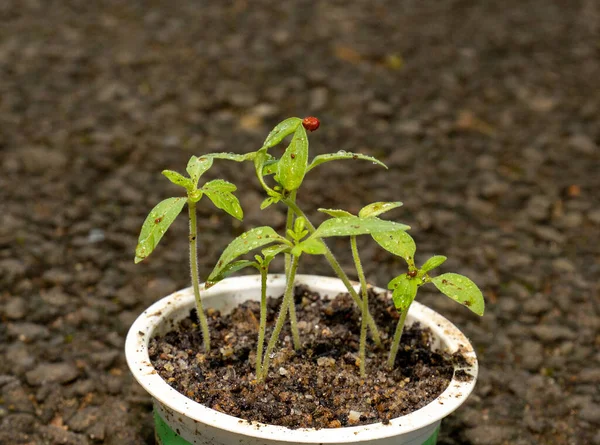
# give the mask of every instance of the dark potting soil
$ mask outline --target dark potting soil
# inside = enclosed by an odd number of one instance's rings
[[[203,352],[201,332],[196,324],[196,310],[179,324],[179,329],[151,341],[149,351],[151,360],[161,376],[174,388],[186,396],[214,409],[246,420],[297,428],[301,427],[330,428],[384,422],[423,407],[444,391],[452,377],[454,357],[430,350],[431,332],[417,324],[405,330],[394,370],[389,372],[386,367],[387,354],[398,316],[390,301],[383,295],[371,295],[371,311],[382,331],[385,348],[379,351],[370,343],[367,352],[367,378],[360,378],[358,354],[360,327],[360,312],[348,294],[341,294],[332,299],[325,299],[303,287],[296,287],[295,293],[298,322],[303,348],[299,351],[294,351],[289,328],[280,335],[280,346],[273,355],[268,377],[264,383],[256,383],[255,375],[257,332],[260,307],[257,301],[247,301],[225,316],[214,310],[210,315],[212,349],[208,355]],[[267,342],[281,302],[280,298],[269,300]]]

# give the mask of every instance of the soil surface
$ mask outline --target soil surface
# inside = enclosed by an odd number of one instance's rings
[[[299,331],[303,349],[294,351],[289,324],[282,332],[283,344],[275,350],[265,383],[257,383],[255,370],[258,321],[260,317],[260,303],[251,300],[236,308],[225,317],[218,312],[211,314],[211,352],[203,355],[202,337],[195,312],[181,323],[178,330],[151,341],[149,348],[151,361],[163,379],[181,393],[206,406],[243,419],[293,428],[335,428],[387,421],[425,406],[445,390],[453,375],[453,357],[431,351],[431,332],[415,325],[403,333],[402,347],[396,358],[394,371],[387,370],[386,361],[398,316],[390,300],[383,295],[371,297],[372,314],[385,340],[382,349],[368,348],[366,363],[369,376],[362,378],[359,372],[360,361],[357,352],[360,339],[360,313],[349,294],[341,294],[330,301],[305,288],[296,288],[295,293]],[[267,343],[270,338],[282,298],[269,300],[267,320]]]
[[[322,126],[310,136],[312,155],[345,150],[375,155],[387,163],[389,171],[359,160],[325,164],[307,176],[298,203],[318,223],[317,207],[356,210],[373,201],[403,201],[405,205],[385,216],[409,224],[418,246],[417,263],[436,253],[450,257],[440,271],[465,273],[481,286],[488,302],[482,319],[440,294],[424,292],[417,298],[454,322],[473,341],[482,367],[476,390],[465,405],[443,422],[440,445],[563,445],[600,444],[600,296],[600,172],[600,4],[597,0],[413,1],[247,1],[199,2],[190,0],[106,1],[2,0],[0,8],[0,444],[153,444],[150,400],[133,381],[124,361],[123,346],[129,324],[153,301],[188,284],[186,220],[176,221],[152,256],[138,266],[132,263],[137,236],[146,213],[159,201],[180,192],[159,174],[165,168],[183,171],[190,155],[218,151],[248,152],[259,148],[270,128],[288,116],[318,115]],[[205,278],[231,237],[267,221],[280,230],[286,217],[280,205],[259,211],[263,195],[250,166],[220,162],[206,175],[228,179],[243,189],[244,222],[238,223],[203,200],[200,204],[200,272]],[[382,287],[405,266],[365,238],[359,240],[368,281]],[[335,239],[330,244],[348,273],[353,275],[347,239]],[[330,275],[326,262],[308,256],[300,272]]]

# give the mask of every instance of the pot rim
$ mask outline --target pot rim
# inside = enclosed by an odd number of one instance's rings
[[[353,442],[391,437],[424,428],[439,421],[457,409],[468,397],[474,388],[478,370],[476,355],[471,344],[461,331],[446,319],[431,309],[415,301],[411,306],[407,318],[407,324],[414,320],[431,329],[435,337],[440,339],[444,349],[451,354],[459,351],[465,359],[461,365],[455,365],[453,378],[443,393],[427,405],[406,415],[390,420],[389,424],[377,423],[367,425],[327,429],[300,428],[296,429],[247,421],[209,408],[186,397],[167,384],[159,375],[151,364],[148,352],[148,345],[157,327],[178,308],[185,306],[193,307],[194,299],[192,288],[186,288],[173,293],[152,304],[133,323],[127,335],[125,347],[127,363],[135,379],[150,395],[165,406],[198,422],[236,434],[265,439],[280,437],[296,443],[328,443]],[[260,275],[230,277],[205,291],[202,284],[203,300],[207,300],[242,289],[254,287],[260,289]],[[330,295],[346,291],[345,287],[338,278],[298,274],[294,283],[331,290]],[[271,286],[285,284],[285,276],[281,274],[269,274],[268,282]],[[389,292],[383,288],[373,287],[376,292]]]

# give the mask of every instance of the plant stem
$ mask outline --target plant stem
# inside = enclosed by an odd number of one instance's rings
[[[210,350],[210,335],[208,323],[206,316],[204,312],[200,293],[199,278],[197,260],[197,228],[196,207],[196,203],[188,199],[188,205],[190,226],[189,243],[191,279],[196,303],[197,312],[201,327],[204,347],[207,354]]]
[[[324,255],[338,277],[346,287],[349,293],[358,307],[362,306],[361,299],[351,283],[348,277],[341,267],[339,263],[327,245],[323,242],[326,248],[325,254]],[[381,347],[381,341],[378,329],[369,311],[367,311],[367,321],[373,340],[377,347]],[[308,219],[304,213],[295,203],[287,199],[282,201],[291,208],[295,212],[297,216],[301,216],[305,218],[306,222],[306,226],[312,234],[316,229]]]
[[[261,292],[260,315],[259,333],[256,357],[256,376],[259,377],[262,372],[262,355],[263,353],[267,313],[267,295],[266,291],[267,287],[267,269],[264,265],[260,267],[261,279]]]
[[[402,312],[398,321],[395,332],[388,359],[387,366],[390,370],[393,369],[401,338],[406,318],[408,312],[408,308]]]
[[[360,375],[365,378],[366,374],[366,342],[367,332],[368,296],[367,285],[358,250],[356,236],[350,236],[352,253],[358,277],[360,282],[362,294],[361,321],[360,342],[359,347],[360,369]]]
[[[301,343],[297,323],[297,317],[296,315],[294,298],[291,298],[289,308],[290,324],[294,348],[297,351],[301,349]],[[287,235],[287,231],[293,229],[294,219],[294,214],[288,206],[288,210],[286,224],[286,237]],[[292,259],[290,254],[285,254],[285,271],[286,279],[289,280],[289,272],[291,267]],[[291,192],[289,199],[295,202],[297,190]]]
[[[293,305],[293,293],[295,276],[298,264],[298,256],[293,256],[289,275],[287,279],[286,287],[283,300],[276,324],[269,341],[262,363],[262,373],[258,380],[261,381],[265,378],[268,372],[270,356],[277,342],[285,321],[288,310],[290,306],[290,300]]]

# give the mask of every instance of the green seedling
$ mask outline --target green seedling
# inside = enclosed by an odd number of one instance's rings
[[[331,217],[315,228],[297,202],[297,196],[306,175],[319,166],[332,161],[353,159],[366,160],[387,168],[382,162],[371,156],[341,151],[310,158],[307,131],[315,131],[319,126],[319,120],[313,117],[302,119],[293,117],[281,122],[269,134],[259,150],[244,155],[223,153],[192,157],[187,168],[189,178],[172,171],[162,172],[169,179],[186,190],[188,198],[170,198],[160,203],[151,211],[142,228],[136,252],[136,262],[143,260],[152,252],[168,228],[187,202],[190,215],[190,260],[192,281],[206,351],[211,347],[207,321],[202,306],[196,258],[197,240],[196,203],[205,195],[217,206],[236,218],[242,219],[243,214],[239,203],[233,193],[236,189],[234,185],[222,180],[211,181],[198,188],[198,179],[212,164],[214,159],[253,162],[256,176],[266,195],[260,209],[276,204],[283,204],[287,210],[286,226],[283,235],[270,226],[253,227],[236,238],[225,248],[207,280],[204,288],[209,288],[228,276],[247,267],[257,268],[261,276],[261,313],[259,326],[256,361],[256,378],[258,382],[264,381],[269,370],[269,363],[285,322],[289,319],[294,349],[299,350],[302,346],[298,330],[293,296],[294,282],[302,255],[323,255],[342,282],[361,311],[360,343],[359,350],[361,376],[366,374],[366,344],[368,331],[377,347],[381,346],[381,335],[369,311],[368,288],[357,245],[357,236],[369,235],[383,248],[405,260],[409,267],[408,272],[397,277],[389,283],[395,305],[400,314],[387,365],[393,367],[407,313],[419,287],[430,282],[447,295],[479,314],[483,314],[483,298],[478,288],[468,278],[455,274],[445,274],[431,278],[428,273],[444,261],[445,257],[437,256],[430,259],[419,269],[415,267],[414,256],[416,248],[413,238],[406,233],[407,225],[378,218],[382,213],[403,205],[399,202],[379,202],[364,206],[357,215],[341,210],[320,210]],[[283,298],[272,333],[265,349],[266,323],[267,273],[271,263],[278,254],[284,254],[286,282]],[[360,286],[360,296],[325,242],[328,237],[348,237]],[[268,151],[283,142],[287,137],[290,141],[279,159]],[[240,258],[259,248],[262,253],[249,260]]]

